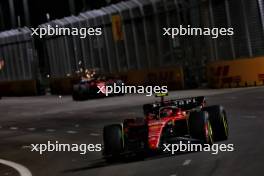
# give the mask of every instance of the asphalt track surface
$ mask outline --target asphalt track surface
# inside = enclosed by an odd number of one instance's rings
[[[142,161],[124,161],[111,164],[107,163],[103,160],[100,152],[90,152],[85,155],[81,155],[77,152],[49,152],[42,155],[36,152],[31,152],[28,146],[33,143],[47,143],[48,140],[55,141],[62,143],[87,143],[102,143],[102,129],[104,125],[119,122],[128,117],[142,117],[142,111],[141,104],[154,101],[154,97],[148,97],[141,95],[130,95],[122,97],[116,97],[92,100],[81,102],[73,102],[69,96],[64,97],[51,96],[35,97],[13,98],[3,98],[0,102],[0,159],[15,162],[29,169],[33,176],[136,176],[140,175],[163,176],[246,176],[250,175],[259,176],[263,176],[264,150],[264,87],[257,88],[236,89],[216,90],[201,90],[179,91],[170,93],[170,97],[183,97],[199,95],[205,95],[207,99],[208,105],[221,104],[225,107],[228,113],[228,118],[230,130],[230,136],[229,140],[224,142],[234,144],[235,152],[222,152],[215,155],[208,152],[202,152],[179,154],[172,156],[162,155],[148,158]],[[0,164],[0,175],[16,176],[21,174],[11,166]]]

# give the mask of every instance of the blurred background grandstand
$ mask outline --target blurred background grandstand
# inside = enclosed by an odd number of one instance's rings
[[[241,58],[250,58],[264,55],[264,0],[134,0],[118,2],[118,1],[66,0],[2,0],[0,4],[0,28],[6,31],[0,32],[0,59],[4,60],[5,65],[0,74],[0,87],[2,84],[2,92],[11,87],[21,87],[21,84],[17,85],[18,81],[30,81],[36,88],[33,94],[39,94],[39,87],[48,77],[55,86],[70,87],[70,83],[73,76],[79,68],[80,61],[87,68],[99,68],[107,73],[124,73],[135,70],[148,70],[173,67],[182,69],[185,89],[186,88],[198,87],[206,83],[205,68],[207,63],[218,60],[231,60]],[[66,27],[102,27],[103,36],[89,36],[83,39],[77,36],[54,36],[41,39],[32,36],[29,28],[38,26],[46,28],[48,25]],[[164,27],[176,27],[180,25],[198,27],[217,27],[234,28],[234,36],[221,36],[214,40],[209,36],[184,36],[173,39],[162,36]],[[121,37],[116,37],[115,31],[116,27],[121,33]],[[112,21],[116,21],[121,24],[116,26]],[[165,79],[163,74],[159,79]]]
[[[5,30],[22,26],[36,26],[42,23],[44,23],[51,19],[63,18],[63,17],[72,15],[76,15],[81,12],[94,9],[97,9],[101,7],[116,3],[122,0],[0,0],[0,30]]]

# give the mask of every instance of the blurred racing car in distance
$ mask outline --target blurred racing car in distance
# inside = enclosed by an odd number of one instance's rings
[[[126,119],[120,124],[114,124],[105,126],[103,130],[103,137],[104,147],[103,154],[106,159],[112,159],[130,155],[141,156],[146,153],[155,153],[163,150],[163,144],[174,143],[185,140],[188,141],[194,141],[205,144],[212,144],[215,142],[228,139],[228,123],[225,109],[221,105],[205,106],[205,97],[191,97],[193,98],[188,98],[164,101],[162,97],[162,102],[158,102],[143,105],[144,118]]]
[[[73,85],[73,91],[72,96],[73,100],[79,101],[82,100],[86,100],[91,98],[95,98],[106,97],[106,95],[97,87],[113,86],[114,84],[122,86],[120,85],[124,84],[122,80],[114,77],[107,76],[97,73],[97,71],[96,70],[92,70],[90,71],[86,71],[84,75],[83,75],[78,83]],[[109,94],[109,96],[115,96],[115,94]],[[122,94],[117,94],[120,95],[124,95]]]

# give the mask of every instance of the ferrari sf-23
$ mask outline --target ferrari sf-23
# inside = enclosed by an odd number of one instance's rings
[[[73,91],[72,96],[73,100],[77,101],[91,99],[91,98],[95,98],[106,97],[106,94],[103,92],[98,90],[100,90],[99,86],[100,87],[112,87],[114,84],[122,86],[121,85],[125,83],[120,79],[113,77],[111,77],[96,73],[97,72],[94,71],[90,72],[81,77],[80,81],[76,84],[73,85]],[[124,95],[122,94],[118,94],[110,93],[109,96],[115,96]]]
[[[162,152],[163,144],[174,143],[185,140],[186,141],[197,141],[202,144],[212,144],[215,142],[229,139],[228,138],[228,128],[227,115],[224,107],[220,105],[206,106],[205,97],[196,97],[163,101],[165,100],[162,96],[162,101],[143,105],[144,118],[125,119],[122,124],[114,124],[105,126],[103,130],[103,139],[104,145],[103,154],[105,159],[109,159],[118,158],[122,156],[138,155],[141,156],[146,153],[154,153]]]

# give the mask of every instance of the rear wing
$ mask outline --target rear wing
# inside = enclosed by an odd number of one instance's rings
[[[150,104],[144,104],[143,107],[144,114],[146,115],[150,113],[151,113],[155,114],[159,112],[159,110],[161,107],[170,106],[174,106],[182,109],[183,110],[190,110],[204,105],[205,103],[205,98],[204,96],[201,96],[197,97],[186,98],[171,100],[159,102],[154,103]]]

